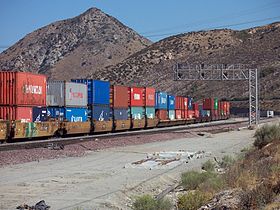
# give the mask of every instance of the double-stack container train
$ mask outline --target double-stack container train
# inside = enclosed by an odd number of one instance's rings
[[[103,81],[88,79],[72,79],[71,82],[63,81],[47,81],[46,76],[24,72],[0,72],[0,142],[10,142],[21,139],[30,139],[42,137],[47,138],[55,136],[63,136],[75,134],[93,134],[103,132],[113,132],[169,126],[190,124],[200,122],[206,122],[225,119],[229,119],[229,112],[230,106],[229,102],[211,98],[204,99],[201,104],[194,101],[192,97],[177,96],[171,95],[165,92],[159,91],[152,87],[130,87],[117,85],[113,85],[108,81]]]

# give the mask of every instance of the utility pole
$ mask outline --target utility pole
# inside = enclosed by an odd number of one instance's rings
[[[210,81],[236,81],[247,80],[249,84],[249,124],[250,126],[254,124],[257,125],[259,122],[259,115],[258,86],[258,69],[253,69],[247,68],[246,65],[238,64],[230,64],[232,65],[224,64],[217,64],[213,65],[203,64],[198,65],[186,64],[182,64],[176,63],[173,68],[174,72],[174,81],[195,81],[199,80]]]

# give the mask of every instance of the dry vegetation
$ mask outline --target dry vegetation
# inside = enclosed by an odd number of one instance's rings
[[[182,210],[207,209],[249,209],[260,209],[273,210],[280,209],[280,139],[278,134],[280,129],[280,125],[273,125],[269,126],[264,126],[257,130],[255,134],[255,148],[243,150],[243,154],[234,160],[231,156],[226,156],[218,163],[211,161],[204,162],[202,172],[191,171],[182,174],[181,184],[186,191],[177,198],[177,207]],[[220,170],[223,168],[223,173],[217,173],[217,166]],[[148,209],[146,208],[134,208],[137,209]]]

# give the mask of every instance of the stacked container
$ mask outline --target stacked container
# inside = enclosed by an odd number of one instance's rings
[[[49,118],[58,119],[61,121],[78,122],[83,122],[87,121],[87,115],[88,111],[87,110],[88,94],[87,85],[72,82],[60,81],[47,81],[47,110]]]
[[[155,115],[155,89],[150,87],[145,87],[144,93],[145,105],[146,124],[146,127],[155,127],[157,123],[157,121]]]
[[[155,99],[156,99],[155,102],[156,115],[159,120],[167,120],[168,118],[167,105],[168,107],[167,103],[168,97],[166,96],[168,96],[166,92],[156,92]]]
[[[139,87],[128,87],[128,94],[129,98],[128,102],[129,102],[130,115],[132,120],[132,127],[135,128],[144,128],[145,126],[145,100],[146,102],[145,95],[145,88]]]
[[[46,103],[46,76],[42,75],[29,73],[25,72],[0,72],[0,119],[7,120],[18,120],[22,122],[47,121],[45,109]]]
[[[128,94],[128,87],[124,86],[120,86],[116,85],[110,87],[110,104],[112,112],[112,117],[115,124],[114,125],[114,129],[117,130],[127,130],[131,127],[131,123],[129,115],[128,102],[129,99]]]
[[[184,97],[176,96],[175,114],[176,118],[176,119],[180,119],[185,118],[182,116],[185,116],[185,104],[186,100],[185,102],[186,99]]]
[[[182,117],[183,119],[187,119],[188,117],[188,98],[184,97],[184,106],[182,112]]]
[[[193,98],[189,97],[188,98],[188,105],[187,109],[188,107],[187,114],[187,118],[189,119],[193,119],[195,117],[195,113],[193,109]]]
[[[208,98],[203,100],[203,109],[206,110],[210,111],[212,120],[216,120],[219,119],[219,102],[217,98]]]
[[[167,105],[168,115],[169,120],[174,120],[176,119],[175,106],[175,96],[171,95],[168,95]]]

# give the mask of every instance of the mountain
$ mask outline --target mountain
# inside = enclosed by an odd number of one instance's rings
[[[12,46],[0,54],[0,70],[27,71],[46,74],[53,79],[67,79],[85,76],[90,73],[93,74],[103,69],[109,65],[114,65],[136,52],[150,45],[151,41],[139,35],[134,31],[121,23],[116,19],[104,13],[100,10],[96,8],[91,8],[84,13],[74,18],[56,22],[39,29],[29,34]]]
[[[206,31],[192,32],[169,37],[153,44],[132,55],[120,63],[114,66],[108,66],[105,71],[100,72],[90,76],[93,78],[112,80],[116,83],[141,86],[153,86],[160,90],[179,95],[190,95],[197,99],[208,97],[214,97],[225,98],[233,100],[245,100],[248,96],[248,81],[231,82],[213,81],[209,82],[203,81],[173,81],[173,67],[175,63],[206,64],[246,64],[251,68],[258,68],[260,75],[260,96],[262,101],[266,101],[261,105],[272,108],[280,111],[280,107],[278,99],[280,99],[280,81],[279,77],[280,71],[280,22],[269,24],[269,25],[238,31],[226,29]]]

